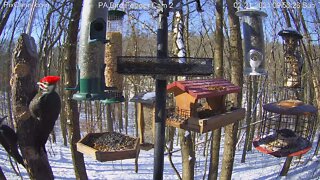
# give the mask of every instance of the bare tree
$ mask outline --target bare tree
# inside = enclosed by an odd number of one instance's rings
[[[227,0],[228,18],[229,22],[230,34],[230,52],[231,74],[231,82],[238,86],[242,86],[243,82],[243,76],[242,78],[243,70],[243,57],[240,26],[239,18],[235,15],[236,9],[233,5],[235,2],[235,0]],[[238,122],[225,126],[225,137],[224,152],[223,157],[221,174],[220,179],[231,179],[232,172],[235,152],[235,147],[237,142],[237,138]],[[242,99],[242,91],[238,94],[231,94],[230,97],[231,100],[236,107],[240,107]]]
[[[223,76],[223,51],[224,47],[223,22],[224,18],[223,17],[224,14],[223,9],[223,0],[217,0],[216,3],[216,12],[215,10],[216,18],[216,23],[215,40],[214,59],[215,57],[214,63],[214,67],[215,67],[214,71],[216,79],[217,78],[222,78]],[[210,180],[214,180],[218,178],[219,153],[220,149],[221,133],[221,128],[218,129],[213,131],[213,135],[211,145],[211,154],[209,171],[208,178]]]
[[[18,1],[16,0],[12,0],[9,4],[7,1],[3,1],[1,2],[0,15],[1,19],[0,24],[0,35],[1,35],[4,28],[7,22],[14,7],[14,3]]]
[[[83,180],[88,179],[86,172],[84,161],[83,154],[77,151],[76,144],[80,139],[79,110],[78,112],[77,102],[71,98],[74,92],[70,91],[65,91],[66,102],[65,103],[66,118],[69,123],[70,146],[75,173],[77,179]],[[66,53],[64,61],[65,61],[65,80],[64,84],[68,87],[75,87],[77,82],[76,77],[77,72],[76,69],[76,57],[77,37],[79,25],[80,17],[82,6],[82,0],[73,1],[72,6],[71,16],[71,20],[69,21],[67,37],[66,46]]]
[[[13,116],[17,123],[17,129],[18,141],[25,164],[28,172],[31,179],[54,179],[53,173],[48,161],[47,155],[42,148],[39,149],[37,145],[36,135],[38,131],[36,124],[37,119],[33,118],[30,113],[28,106],[34,95],[36,91],[36,72],[35,67],[37,67],[37,60],[35,50],[31,45],[33,39],[29,36],[25,34],[22,34],[19,39],[13,55],[13,73],[11,81],[12,85],[12,98]]]

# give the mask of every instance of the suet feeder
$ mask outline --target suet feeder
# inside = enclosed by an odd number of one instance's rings
[[[236,11],[236,15],[242,18],[244,45],[245,58],[244,69],[244,75],[264,75],[267,73],[265,69],[265,56],[264,41],[263,22],[263,18],[268,16],[266,13],[260,10],[254,9],[246,9],[242,10]]]
[[[244,108],[236,109],[232,109],[228,112],[226,112],[225,100],[227,94],[234,93],[239,93],[241,89],[240,87],[234,85],[228,81],[223,79],[200,79],[195,80],[177,81],[168,85],[167,88],[168,93],[174,93],[175,106],[168,111],[167,116],[166,125],[202,133],[214,130],[235,122],[244,118],[245,112]]]
[[[99,100],[106,99],[106,93],[104,92],[105,86],[103,81],[104,59],[104,52],[106,40],[106,32],[107,28],[106,23],[107,21],[108,11],[107,7],[99,7],[95,1],[88,0],[84,0],[82,13],[81,20],[80,39],[79,44],[79,67],[78,88],[79,92],[73,95],[73,99],[78,100]],[[103,0],[102,3],[106,3],[110,1],[107,0]]]
[[[255,138],[253,142],[254,147],[260,152],[272,155],[276,157],[280,157],[299,156],[308,152],[311,148],[311,140],[315,133],[315,127],[317,119],[317,110],[314,106],[306,104],[298,100],[284,100],[279,102],[271,103],[263,105],[263,116],[262,123],[260,127],[260,132],[259,137]]]
[[[125,159],[138,158],[140,150],[139,138],[132,137],[128,136],[115,132],[106,132],[102,133],[89,133],[77,143],[77,151],[90,156],[97,160],[101,162],[110,161],[121,160]]]
[[[277,34],[282,37],[284,42],[283,44],[284,54],[284,66],[285,68],[284,75],[286,79],[285,80],[284,86],[290,88],[300,88],[301,86],[301,76],[303,64],[303,59],[299,51],[299,47],[300,43],[299,42],[303,37],[299,32],[292,28],[282,30]]]
[[[139,136],[141,147],[143,149],[147,150],[152,148],[154,144],[154,138],[155,140],[154,133],[155,112],[155,92],[143,92],[134,96],[130,101],[133,102],[137,103],[138,107],[137,111],[138,115],[137,116]]]

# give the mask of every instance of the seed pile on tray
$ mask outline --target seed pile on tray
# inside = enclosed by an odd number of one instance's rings
[[[168,117],[168,120],[171,121],[182,123],[184,123],[187,119],[188,121],[188,117],[184,116],[181,116],[177,114],[175,114],[173,115]]]
[[[132,149],[135,147],[136,139],[116,132],[107,132],[105,133],[99,137],[90,139],[87,144],[97,150],[104,152],[112,151],[116,151]]]
[[[183,123],[190,118],[190,111],[185,110],[181,110],[181,109],[176,111],[174,108],[170,108],[172,109],[167,109],[167,117],[169,121],[177,122],[182,124]]]
[[[196,110],[199,118],[201,119],[210,117],[216,115],[217,113],[210,109],[201,108],[197,108]]]
[[[288,131],[288,129],[283,129],[273,134],[268,135],[264,137],[259,140],[259,146],[263,147],[268,150],[271,151],[291,152],[295,152],[301,150],[305,148],[309,145],[309,141],[302,137],[298,136],[293,132]]]
[[[226,90],[226,87],[222,86],[211,86],[207,87],[208,90],[213,91],[222,91]]]

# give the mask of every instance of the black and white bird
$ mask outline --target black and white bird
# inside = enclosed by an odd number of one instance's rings
[[[39,91],[31,101],[29,105],[29,108],[32,116],[38,120],[36,124],[37,124],[37,132],[36,139],[37,145],[39,149],[39,153],[41,148],[46,152],[45,145],[49,136],[53,129],[56,121],[60,113],[61,107],[61,102],[60,97],[55,90],[57,82],[60,80],[60,76],[46,76],[40,80],[37,84],[39,85]]]
[[[25,166],[24,163],[23,159],[18,150],[18,139],[17,135],[13,129],[12,129],[8,126],[3,124],[3,122],[7,116],[0,118],[0,142],[1,144],[10,156],[14,158],[15,161],[24,166]]]

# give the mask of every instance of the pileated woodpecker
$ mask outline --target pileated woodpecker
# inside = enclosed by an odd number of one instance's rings
[[[60,76],[46,76],[40,80],[37,84],[39,85],[39,91],[31,101],[29,105],[29,108],[32,116],[38,120],[36,124],[37,124],[37,129],[36,142],[38,146],[40,153],[41,146],[46,153],[45,146],[49,136],[53,129],[56,121],[59,115],[61,108],[61,103],[60,98],[57,92],[55,92],[56,83],[60,80]]]
[[[17,142],[18,138],[14,130],[9,127],[10,126],[4,125],[2,124],[4,120],[7,116],[0,118],[0,122],[1,126],[0,127],[0,142],[1,144],[10,156],[14,158],[18,163],[24,166],[25,166],[23,160],[23,159],[18,150],[18,146]]]

